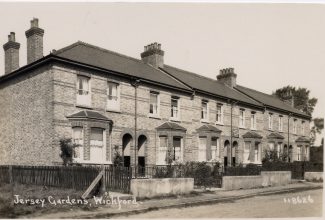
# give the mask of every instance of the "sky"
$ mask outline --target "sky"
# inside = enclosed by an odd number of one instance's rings
[[[44,55],[48,54],[53,49],[59,49],[79,40],[139,59],[144,46],[153,42],[160,42],[165,53],[164,59],[166,64],[194,72],[215,79],[221,68],[234,67],[238,84],[270,94],[278,88],[289,85],[310,89],[310,96],[319,99],[312,117],[324,117],[325,113],[324,87],[325,71],[325,4],[290,4],[234,3],[230,4],[220,3],[49,3],[10,3],[0,2],[0,42],[3,46],[7,41],[7,35],[12,31],[16,33],[16,40],[21,43],[20,54],[20,66],[26,65],[26,41],[25,32],[30,26],[30,20],[34,17],[39,18],[39,26],[45,30],[44,41]],[[4,74],[4,54],[1,48],[0,53],[0,75]]]

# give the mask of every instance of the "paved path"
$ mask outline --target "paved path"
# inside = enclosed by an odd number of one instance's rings
[[[295,183],[284,186],[260,188],[256,189],[240,190],[234,190],[230,191],[220,190],[208,193],[201,193],[197,195],[180,196],[177,198],[150,199],[150,200],[137,201],[137,204],[131,204],[111,205],[102,205],[95,209],[89,209],[92,211],[80,210],[73,210],[66,212],[46,214],[40,216],[38,215],[25,216],[28,218],[95,218],[101,218],[116,217],[120,215],[134,214],[147,212],[153,210],[161,209],[180,208],[192,206],[230,202],[240,199],[250,198],[258,195],[281,194],[291,192],[298,192],[311,189],[322,188],[322,183],[315,183],[303,182],[301,183]]]

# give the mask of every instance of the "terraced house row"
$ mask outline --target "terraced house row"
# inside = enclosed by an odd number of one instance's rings
[[[123,157],[125,166],[164,165],[169,162],[178,163],[189,161],[218,161],[226,166],[253,163],[260,164],[266,149],[276,149],[279,155],[284,153],[288,154],[287,161],[309,160],[309,151],[310,117],[294,108],[289,104],[274,97],[237,84],[236,80],[237,76],[233,68],[222,69],[215,79],[209,78],[164,64],[165,54],[160,44],[155,43],[145,46],[139,60],[82,42],[78,42],[57,51],[53,50],[49,55],[43,56],[43,40],[44,30],[39,27],[37,19],[32,19],[31,28],[25,32],[27,39],[27,65],[19,68],[19,51],[20,45],[15,39],[15,33],[11,33],[3,47],[5,52],[5,74],[0,77],[0,160],[2,164],[48,165],[61,164],[59,139],[71,137],[79,146],[74,153],[74,162],[85,164],[111,164],[118,151]]]

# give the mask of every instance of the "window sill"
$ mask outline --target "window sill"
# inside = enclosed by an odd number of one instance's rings
[[[224,126],[224,123],[222,122],[215,122],[215,126],[216,125]]]
[[[169,120],[172,121],[177,122],[181,122],[181,120],[177,118],[170,117]]]
[[[76,107],[80,108],[93,109],[90,105],[86,105],[76,104]]]
[[[150,114],[148,116],[149,118],[161,120],[161,117],[157,116],[159,115],[154,115]]]
[[[121,113],[120,109],[106,109],[106,112],[112,112],[117,113]]]
[[[257,130],[256,128],[250,128],[250,130],[254,131],[258,131]]]
[[[200,122],[203,123],[209,123],[209,121],[205,119],[201,119]]]
[[[246,127],[240,126],[239,125],[239,129],[246,129]]]

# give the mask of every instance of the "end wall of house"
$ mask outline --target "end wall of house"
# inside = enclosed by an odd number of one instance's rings
[[[46,165],[51,161],[52,153],[52,116],[53,108],[52,101],[53,89],[51,72],[49,66],[43,66],[38,69],[0,83],[0,102],[1,106],[0,115],[0,164],[38,165],[39,164]]]

